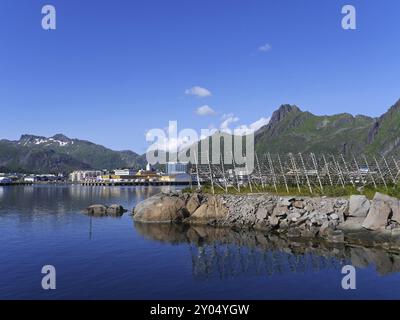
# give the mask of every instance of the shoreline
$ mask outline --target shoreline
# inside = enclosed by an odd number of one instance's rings
[[[139,203],[133,210],[132,216],[135,222],[148,223],[167,223],[221,227],[244,230],[256,230],[269,234],[281,234],[293,239],[322,239],[329,242],[371,246],[392,250],[400,250],[400,200],[377,192],[371,201],[361,194],[348,197],[301,197],[277,196],[263,193],[238,195],[213,195],[201,193],[170,192],[158,194]]]

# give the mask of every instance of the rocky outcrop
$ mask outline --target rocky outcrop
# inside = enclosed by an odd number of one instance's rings
[[[135,221],[146,222],[181,222],[186,218],[190,216],[190,214],[186,206],[185,198],[181,195],[170,193],[172,194],[167,194],[161,193],[145,200],[137,205],[133,212]]]
[[[110,206],[107,206],[99,204],[95,204],[90,206],[84,210],[85,213],[91,216],[100,217],[110,216],[115,217],[119,217],[123,215],[123,213],[127,211],[122,206],[114,204]]]
[[[400,240],[400,230],[398,221],[400,220],[400,203],[397,199],[378,193],[371,202],[365,196],[353,196],[349,199],[321,197],[317,198],[279,197],[266,194],[226,195],[211,195],[199,193],[188,194],[182,193],[158,194],[142,202],[133,211],[134,220],[142,222],[179,222],[192,225],[208,225],[244,229],[262,230],[274,233],[283,234],[290,238],[322,238],[330,242],[338,242],[365,240],[373,245],[385,243]]]
[[[211,224],[225,218],[228,212],[227,208],[223,204],[217,197],[213,196],[209,196],[206,202],[202,204],[195,210],[193,212],[185,221],[186,223],[197,224]],[[194,195],[188,200],[187,206],[192,209],[193,199],[198,199],[198,195]]]

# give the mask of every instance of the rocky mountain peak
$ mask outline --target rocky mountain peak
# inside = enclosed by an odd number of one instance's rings
[[[69,142],[72,140],[63,134],[57,134],[52,137],[51,138],[58,141],[65,142]]]
[[[288,114],[296,112],[301,112],[301,111],[297,106],[293,105],[285,104],[286,105],[281,105],[278,110],[274,111],[274,112],[272,115],[270,122],[271,125],[279,122],[283,120]]]

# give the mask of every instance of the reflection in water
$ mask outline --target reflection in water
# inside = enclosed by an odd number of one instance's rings
[[[176,244],[188,243],[190,249],[194,277],[201,279],[214,277],[225,278],[237,277],[244,274],[249,275],[266,275],[292,273],[318,272],[327,269],[339,269],[346,264],[351,264],[356,267],[363,268],[374,265],[378,273],[383,275],[400,271],[400,257],[398,253],[388,252],[375,248],[355,247],[342,244],[335,244],[317,241],[297,241],[273,234],[265,234],[259,231],[251,230],[236,230],[225,228],[217,228],[205,226],[191,226],[172,224],[157,224],[135,223],[135,230],[147,239]]]

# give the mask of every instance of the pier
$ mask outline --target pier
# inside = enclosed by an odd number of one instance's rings
[[[119,181],[115,182],[107,181],[84,181],[80,183],[83,186],[186,186],[190,185],[190,182],[175,182],[169,181],[171,182],[163,181],[148,181],[144,182],[126,181]]]
[[[34,183],[32,182],[17,182],[19,181],[15,182],[1,182],[0,180],[0,186],[14,186],[23,185],[23,186],[27,185],[31,185]]]

